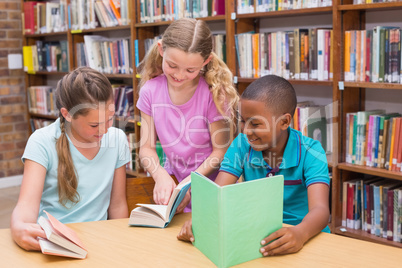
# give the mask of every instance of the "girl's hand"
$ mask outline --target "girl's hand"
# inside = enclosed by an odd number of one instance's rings
[[[155,182],[155,186],[153,192],[153,198],[155,203],[158,204],[167,205],[169,201],[171,195],[176,185],[175,181],[169,176],[165,176],[154,180],[156,181]]]
[[[40,247],[39,242],[37,238],[38,237],[46,238],[46,235],[44,231],[38,224],[34,223],[22,223],[17,226],[17,227],[12,229],[12,235],[15,242],[22,248],[29,251],[34,250],[40,250]]]
[[[182,228],[178,235],[177,234],[177,238],[178,240],[187,241],[185,242],[189,241],[193,243],[194,241],[194,237],[192,231],[192,220],[187,220],[189,221],[186,221],[182,227]]]
[[[281,255],[285,254],[294,253],[298,252],[303,246],[306,241],[303,234],[299,228],[295,227],[283,227],[262,240],[261,243],[264,246],[260,248],[260,252],[265,256]]]
[[[187,205],[188,205],[191,200],[191,197],[190,190],[188,190],[182,201],[179,205],[176,211],[176,215],[178,213],[182,213]]]

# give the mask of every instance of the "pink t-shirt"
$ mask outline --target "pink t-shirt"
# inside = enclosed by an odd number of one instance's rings
[[[168,91],[167,79],[163,74],[146,82],[140,91],[140,95],[137,104],[138,109],[153,118],[157,135],[161,143],[163,150],[166,155],[165,169],[171,174],[175,175],[179,183],[193,171],[197,169],[212,152],[212,146],[209,125],[210,124],[223,118],[216,108],[208,85],[203,77],[200,77],[198,86],[193,96],[187,103],[180,105],[174,105],[171,100]],[[209,177],[214,180],[218,172]]]

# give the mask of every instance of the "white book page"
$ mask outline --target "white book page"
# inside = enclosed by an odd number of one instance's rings
[[[166,216],[167,212],[168,205],[164,205],[146,204],[138,204],[139,206],[147,208],[153,211],[159,215],[164,221],[168,221],[167,220],[168,217]]]
[[[85,255],[78,254],[69,250],[66,249],[54,243],[42,238],[40,238],[39,241],[40,246],[43,254],[58,255],[69,257],[80,258],[85,258]]]

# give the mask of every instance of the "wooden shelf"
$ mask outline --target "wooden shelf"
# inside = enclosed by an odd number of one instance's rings
[[[147,175],[145,173],[131,170],[126,170],[126,174],[131,176],[138,177],[147,177]]]
[[[369,175],[378,176],[391,179],[400,180],[402,181],[402,172],[390,171],[383,169],[379,168],[369,167],[357,165],[346,163],[339,163],[337,167],[341,170],[345,170],[355,172],[361,173]]]
[[[68,72],[62,72],[54,71],[50,72],[46,71],[36,71],[38,72],[30,73],[26,73],[29,75],[44,75],[49,76],[53,75],[58,76],[62,76],[68,74]]]
[[[97,32],[106,32],[111,31],[126,30],[130,30],[131,28],[131,26],[129,25],[121,25],[123,26],[105,27],[100,27],[91,29],[79,30],[72,30],[71,33],[74,34],[83,34]]]
[[[23,34],[24,38],[38,38],[42,37],[57,36],[61,36],[65,35],[67,36],[68,31],[64,31],[60,32],[45,33],[37,34]]]
[[[46,119],[55,120],[59,118],[58,116],[52,115],[39,114],[35,113],[29,113],[31,117],[34,117],[40,119]]]
[[[352,4],[344,5],[338,5],[338,9],[341,10],[347,11],[348,10],[370,10],[377,11],[394,9],[398,9],[402,8],[402,2],[388,2],[386,3],[380,3],[362,4],[356,5]]]
[[[218,15],[216,16],[212,16],[200,18],[196,18],[199,20],[210,21],[224,21],[225,19],[225,15]]]
[[[171,21],[164,21],[148,23],[136,23],[134,26],[134,27],[139,28],[148,27],[163,26],[171,24],[173,21],[173,20]],[[210,21],[224,21],[225,19],[225,15],[219,15],[215,16],[211,16],[207,17],[197,18],[195,18],[199,20]]]
[[[328,14],[332,13],[332,6],[328,6],[330,7],[307,8],[299,9],[288,10],[276,11],[266,12],[262,12],[243,14],[236,14],[236,18],[239,19],[250,18],[273,17],[300,16],[313,15]]]
[[[362,230],[358,230],[342,227],[336,227],[332,232],[336,234],[367,241],[386,245],[402,248],[402,243],[393,241],[390,241],[384,238],[375,236],[375,235],[367,233],[367,232]],[[343,228],[347,230],[344,232],[339,229]]]
[[[133,78],[133,74],[105,74],[104,72],[104,75],[108,78],[114,79],[113,78],[117,79],[121,78],[120,79],[124,78],[131,79]]]
[[[364,88],[370,88],[385,89],[402,90],[402,84],[394,83],[381,83],[363,82],[344,82],[344,87]]]
[[[305,85],[324,86],[333,86],[333,81],[327,81],[309,80],[301,80],[289,79],[288,81],[293,85]],[[256,78],[242,78],[238,77],[237,80],[238,83],[251,83],[256,80],[258,79]]]
[[[124,118],[120,116],[116,116],[115,115],[114,120],[119,121],[123,121],[127,122],[131,124],[136,124],[137,121],[133,118]]]

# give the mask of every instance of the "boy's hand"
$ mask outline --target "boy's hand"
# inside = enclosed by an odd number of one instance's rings
[[[184,241],[189,241],[193,243],[194,241],[194,237],[192,231],[192,220],[187,220],[189,221],[186,221],[182,227],[182,228],[178,235],[177,234],[177,239]]]
[[[303,246],[306,241],[304,236],[302,230],[296,227],[283,227],[262,240],[260,245],[264,245],[260,248],[260,252],[265,256],[269,256],[286,254],[298,252]]]
[[[176,184],[173,179],[169,176],[164,176],[164,177],[156,179],[155,180],[155,186],[153,192],[153,198],[155,203],[159,205],[167,205],[169,201],[171,195],[173,191],[176,186]]]
[[[16,243],[22,248],[29,251],[34,250],[40,250],[40,247],[39,242],[37,238],[38,237],[46,238],[46,235],[44,231],[38,224],[34,223],[21,223],[20,225],[19,223],[17,228],[13,228],[12,233],[12,235]]]
[[[191,200],[191,197],[190,190],[188,190],[185,195],[182,201],[179,205],[176,211],[176,215],[178,213],[182,213],[187,205],[188,205]]]

